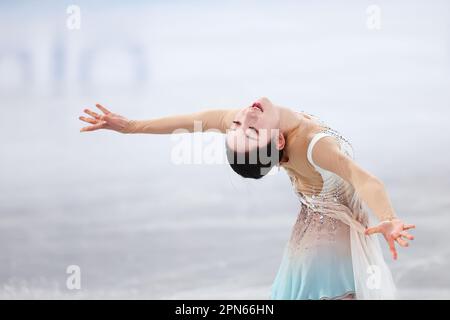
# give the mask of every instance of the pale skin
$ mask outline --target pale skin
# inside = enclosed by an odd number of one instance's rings
[[[276,147],[284,150],[284,155],[279,164],[300,177],[301,184],[298,186],[300,190],[309,186],[321,186],[323,182],[320,175],[307,159],[306,154],[308,143],[314,134],[323,127],[307,114],[296,112],[288,108],[273,104],[268,98],[262,97],[247,106],[235,109],[220,109],[203,111],[186,115],[176,116],[147,120],[130,120],[123,116],[114,113],[99,104],[95,105],[101,112],[101,114],[85,108],[84,112],[89,116],[80,116],[79,119],[90,124],[79,131],[86,132],[104,129],[116,131],[120,133],[141,133],[168,134],[172,133],[177,129],[183,129],[194,132],[194,121],[203,121],[202,129],[214,129],[226,134],[226,142],[228,146],[236,151],[241,152],[266,145],[274,137],[276,141]],[[365,234],[369,236],[376,233],[382,234],[388,245],[394,261],[398,256],[396,244],[405,247],[409,246],[408,240],[413,240],[414,236],[407,231],[416,227],[411,224],[406,224],[397,216],[392,206],[385,187],[380,179],[363,168],[340,150],[335,140],[331,137],[324,137],[318,141],[313,149],[312,156],[314,163],[321,167],[338,175],[351,184],[359,194],[361,198],[379,219],[379,223],[366,229]]]

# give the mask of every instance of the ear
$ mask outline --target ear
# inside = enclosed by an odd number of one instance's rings
[[[286,141],[284,135],[280,132],[278,135],[277,144],[276,146],[278,150],[280,150],[284,148],[285,146]]]

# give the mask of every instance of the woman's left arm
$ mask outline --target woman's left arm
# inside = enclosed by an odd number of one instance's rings
[[[406,231],[415,227],[414,225],[406,224],[396,215],[383,182],[380,179],[358,165],[355,161],[340,150],[340,147],[334,137],[325,137],[317,141],[312,151],[312,155],[314,163],[319,166],[338,175],[353,185],[353,186],[362,199],[378,218],[380,221],[378,225],[366,229],[366,234],[381,233],[388,243],[391,252],[394,259],[397,259],[397,252],[395,246],[395,241],[402,247],[408,247],[408,240],[412,240],[415,238]]]

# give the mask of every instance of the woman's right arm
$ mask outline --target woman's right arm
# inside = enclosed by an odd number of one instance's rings
[[[81,116],[79,119],[92,125],[83,128],[79,131],[92,131],[100,129],[108,129],[123,133],[138,133],[161,134],[170,134],[177,130],[182,129],[189,132],[193,132],[200,129],[203,131],[214,129],[224,133],[230,127],[235,115],[239,109],[215,109],[199,111],[194,113],[169,116],[146,120],[130,120],[117,114],[113,113],[99,104],[95,105],[103,112],[103,116],[88,109],[84,110],[91,118]]]

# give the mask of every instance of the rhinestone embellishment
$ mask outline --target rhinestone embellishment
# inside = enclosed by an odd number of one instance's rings
[[[309,196],[297,189],[297,181],[298,177],[288,171],[289,176],[294,187],[294,189],[301,203],[301,209],[296,222],[293,228],[289,244],[293,253],[297,250],[306,250],[324,241],[328,241],[335,242],[337,234],[341,234],[345,224],[341,221],[330,216],[326,210],[339,210],[339,206],[343,205],[346,206],[349,200],[346,192],[347,184],[343,179],[333,173],[328,172],[324,169],[325,176],[321,172],[323,180],[322,190],[317,192],[313,186],[308,190]],[[303,111],[302,112],[315,118],[324,128],[321,132],[325,132],[336,137],[342,147],[343,142],[347,143],[352,157],[354,157],[351,143],[338,132],[330,127],[318,118]]]

